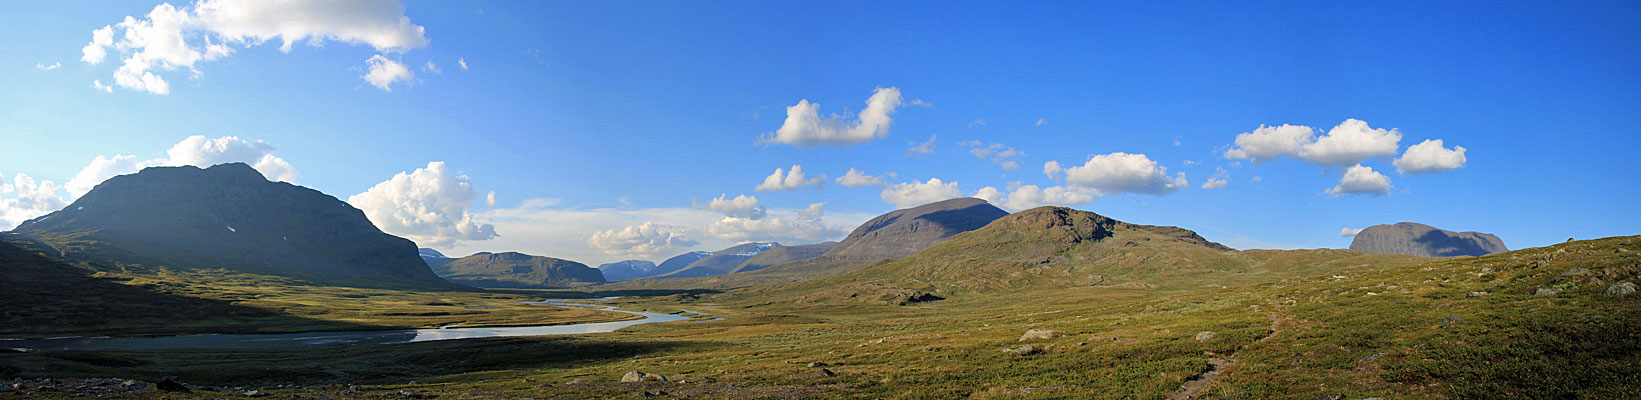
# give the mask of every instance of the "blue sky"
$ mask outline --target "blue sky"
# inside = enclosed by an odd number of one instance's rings
[[[374,192],[354,201],[384,229],[451,252],[517,250],[593,263],[722,248],[743,240],[812,241],[839,237],[864,219],[897,208],[884,195],[901,183],[955,182],[961,195],[1026,185],[1067,190],[1059,202],[1135,223],[1182,226],[1238,248],[1347,247],[1340,229],[1406,221],[1499,234],[1512,249],[1638,232],[1634,117],[1641,106],[1641,7],[1631,3],[1447,4],[1140,4],[979,2],[922,4],[757,2],[404,2],[368,0],[368,10],[333,19],[324,4],[182,30],[188,46],[227,45],[229,54],[173,69],[151,68],[168,86],[165,95],[116,85],[116,70],[140,48],[109,46],[101,63],[81,61],[95,30],[112,24],[115,43],[125,38],[121,20],[150,21],[157,2],[8,3],[0,13],[0,177],[13,189],[1,195],[1,230],[58,204],[22,190],[18,174],[64,186],[98,157],[126,156],[143,165],[249,161],[271,155],[294,171],[287,180],[343,198]],[[1330,194],[1356,162],[1322,163],[1319,151],[1286,153],[1264,162],[1226,157],[1240,135],[1287,124],[1309,126],[1318,140],[1350,118],[1399,135],[1392,154],[1355,158],[1389,182]],[[901,100],[881,125],[862,123],[866,139],[759,143],[782,129],[789,108],[804,100],[848,129],[880,87],[898,90]],[[1464,147],[1464,161],[1420,173],[1398,173],[1395,163],[1410,147],[1434,138],[1445,152]],[[329,39],[296,41],[283,53],[281,39],[233,41],[230,33],[271,19]],[[773,191],[754,190],[776,169],[796,165],[825,185]],[[402,17],[421,30],[418,37],[355,35],[348,28]],[[1154,173],[1109,178],[1111,165],[1088,160],[1119,153],[1154,163]],[[364,79],[377,55],[414,74],[378,87]],[[850,188],[835,181],[853,167],[884,183]],[[1089,168],[1054,179],[1043,172],[1048,161]],[[1021,155],[977,157],[970,140]],[[383,221],[418,209],[433,219]],[[173,2],[176,9],[202,15],[196,2]],[[767,213],[730,200],[751,195]],[[931,154],[908,152],[934,136]],[[1208,179],[1224,179],[1222,188],[1203,188]]]

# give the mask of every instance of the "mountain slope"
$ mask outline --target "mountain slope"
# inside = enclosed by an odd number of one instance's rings
[[[659,278],[682,278],[718,275],[729,273],[751,258],[771,249],[782,247],[779,243],[747,243],[714,252],[709,256],[691,263],[683,269],[655,277]]]
[[[580,263],[549,257],[535,256],[513,252],[498,253],[480,253],[457,259],[429,260],[434,271],[446,280],[471,286],[490,288],[562,288],[604,283],[605,279],[601,272]]]
[[[695,251],[678,255],[665,260],[649,271],[645,277],[651,277],[665,275],[686,268],[691,264],[699,260],[712,256],[713,252],[701,251]]]
[[[1402,222],[1392,225],[1374,225],[1360,231],[1353,240],[1350,249],[1377,254],[1404,254],[1424,257],[1479,256],[1500,253],[1508,251],[1502,240],[1491,234],[1475,232],[1456,232],[1444,230],[1422,224],[1407,222]]]
[[[444,285],[420,257],[414,242],[381,232],[362,212],[342,201],[318,191],[286,183],[270,182],[248,165],[233,162],[204,169],[189,166],[147,168],[138,173],[111,178],[60,211],[23,223],[14,232],[40,240],[68,258],[110,267],[123,266],[221,269],[308,279],[316,283],[361,285],[428,284]]]
[[[813,244],[794,246],[782,246],[770,249],[748,259],[729,272],[738,273],[754,271],[772,266],[801,261],[820,256],[838,243],[836,242],[825,242]]]
[[[612,263],[603,264],[597,267],[602,273],[608,282],[612,282],[636,279],[647,276],[656,266],[653,262],[641,260],[625,260]]]

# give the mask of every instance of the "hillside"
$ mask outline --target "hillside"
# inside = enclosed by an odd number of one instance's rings
[[[656,278],[687,278],[726,274],[731,272],[749,259],[768,250],[783,247],[778,243],[745,243],[721,250],[713,252],[709,256],[695,261],[683,268],[669,273],[652,276]]]
[[[650,270],[645,277],[651,277],[669,274],[686,268],[696,261],[712,256],[713,252],[703,251],[694,251],[675,256],[667,259]]]
[[[838,242],[824,242],[814,244],[794,246],[781,246],[770,249],[748,259],[733,269],[730,273],[740,273],[754,271],[773,266],[801,261],[821,256]]]
[[[606,281],[602,273],[581,263],[549,257],[535,256],[513,252],[498,253],[480,253],[456,259],[429,259],[429,263],[438,275],[449,281],[475,287],[492,288],[557,288],[576,287],[602,283]]]
[[[67,258],[110,268],[168,268],[216,269],[299,278],[322,284],[381,286],[404,285],[438,287],[446,285],[428,267],[411,241],[381,232],[358,208],[318,191],[281,182],[270,182],[248,165],[233,162],[204,169],[193,167],[154,167],[105,181],[64,209],[20,224],[13,232],[39,240]]]
[[[625,260],[612,263],[602,264],[597,267],[604,276],[608,282],[612,282],[636,279],[647,276],[657,266],[653,262],[641,260]]]
[[[1457,232],[1444,230],[1422,224],[1407,222],[1402,222],[1392,225],[1376,225],[1368,227],[1357,233],[1352,242],[1350,249],[1376,254],[1404,254],[1425,257],[1478,256],[1500,253],[1508,251],[1503,241],[1494,235],[1476,232]]]

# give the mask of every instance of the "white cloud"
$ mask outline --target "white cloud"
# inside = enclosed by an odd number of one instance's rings
[[[10,230],[25,221],[62,209],[69,203],[57,194],[58,186],[50,180],[37,181],[24,173],[16,173],[10,183],[6,182],[3,175],[0,175],[0,230]]]
[[[806,186],[814,186],[818,188],[822,186],[826,178],[824,175],[814,178],[809,178],[802,170],[801,165],[793,165],[788,173],[783,168],[778,168],[759,185],[755,187],[755,191],[768,191],[791,190]]]
[[[423,70],[435,73],[436,74],[441,74],[442,71],[432,60],[427,61],[423,67]]]
[[[196,64],[226,57],[234,51],[228,44],[252,47],[277,38],[282,41],[281,51],[290,52],[295,42],[305,42],[317,48],[327,41],[370,45],[379,52],[401,52],[428,45],[423,27],[411,23],[398,0],[329,1],[320,0],[267,1],[251,0],[200,0],[185,8],[178,8],[168,3],[157,5],[141,19],[129,15],[120,23],[93,30],[93,40],[82,49],[82,61],[95,65],[104,61],[110,46],[122,52],[122,64],[114,73],[114,85],[161,95],[169,92],[169,83],[153,71],[189,70],[194,78],[201,76]],[[119,41],[114,42],[115,30],[123,32]]]
[[[826,225],[823,221],[824,214],[823,207],[826,203],[813,203],[809,207],[793,212],[785,212],[762,218],[727,217],[719,220],[707,227],[706,232],[714,237],[738,243],[751,241],[766,242],[783,242],[790,244],[819,242],[844,235],[848,232],[842,227]]]
[[[296,170],[286,161],[273,155],[274,147],[262,141],[249,142],[234,136],[226,136],[215,139],[209,139],[199,134],[184,139],[167,151],[168,158],[162,164],[172,166],[191,165],[203,168],[223,163],[242,162],[249,164],[271,181],[295,182],[298,176]]]
[[[92,41],[82,48],[82,61],[93,65],[101,63],[106,57],[108,47],[113,45],[113,28],[110,24],[103,27],[92,31]]]
[[[1044,189],[1034,185],[1025,185],[1014,188],[1012,193],[1005,193],[995,188],[989,186],[981,189],[975,193],[974,197],[986,200],[991,203],[1007,210],[1016,211],[1049,205],[1064,206],[1074,206],[1088,203],[1094,201],[1098,195],[1087,190],[1062,186],[1055,186]]]
[[[379,54],[367,59],[368,70],[367,74],[362,76],[369,84],[382,90],[391,92],[391,85],[398,82],[409,82],[414,76],[414,72],[401,62],[389,59]]]
[[[1396,159],[1393,163],[1399,173],[1434,173],[1461,168],[1466,162],[1466,149],[1461,146],[1456,146],[1452,149],[1443,148],[1443,139],[1436,139],[1432,140],[1426,140],[1416,145],[1410,146],[1404,153],[1402,157]]]
[[[654,258],[681,252],[700,243],[686,236],[682,227],[656,224],[652,221],[647,221],[642,224],[596,232],[587,239],[588,244],[606,254],[623,258]]]
[[[1345,237],[1353,237],[1359,233],[1364,229],[1355,229],[1346,227],[1348,228],[1342,228],[1338,236]]]
[[[1059,181],[1062,177],[1064,170],[1058,162],[1050,160],[1044,164],[1043,172],[1049,179]]]
[[[128,155],[116,155],[110,158],[99,155],[67,182],[65,188],[72,199],[78,199],[97,185],[111,177],[138,172],[148,164],[138,160],[136,156]]]
[[[707,208],[728,217],[755,220],[761,219],[768,215],[767,208],[758,205],[759,201],[755,196],[738,195],[735,199],[726,199],[727,195],[722,194],[709,202]]]
[[[968,124],[968,127],[971,128],[978,126],[984,126],[986,123],[983,119],[979,118],[976,119]]]
[[[59,61],[48,66],[40,63],[36,63],[36,68],[40,70],[44,70],[48,71],[57,69],[57,68],[61,67],[61,63]]]
[[[843,186],[855,188],[876,185],[880,185],[884,183],[882,177],[869,175],[862,171],[851,167],[844,176],[836,179],[836,182]]]
[[[1395,156],[1402,136],[1398,130],[1372,129],[1366,122],[1355,119],[1348,119],[1314,142],[1306,144],[1300,149],[1299,156],[1306,160],[1319,165],[1335,165],[1339,166],[1357,164],[1370,158]]]
[[[1257,130],[1237,135],[1234,147],[1226,151],[1223,156],[1228,159],[1247,159],[1257,163],[1261,163],[1270,161],[1281,155],[1296,155],[1304,145],[1311,143],[1314,139],[1314,129],[1310,127],[1294,125],[1268,126],[1261,125]]]
[[[444,162],[430,162],[426,168],[419,168],[409,173],[401,172],[363,192],[349,197],[348,202],[361,210],[383,231],[408,238],[423,246],[449,246],[459,241],[476,241],[492,239],[498,236],[492,224],[479,224],[469,211],[477,197],[467,176],[452,174]]]
[[[92,87],[97,90],[102,91],[106,93],[112,93],[113,89],[112,85],[103,84],[100,80],[93,80]]]
[[[1044,125],[1047,124],[1046,118],[1041,118],[1036,121],[1036,122],[1034,126],[1039,126],[1039,127]]]
[[[466,63],[464,58],[458,58],[458,63],[461,69],[465,71],[470,69],[469,68],[467,63]]]
[[[1207,189],[1217,189],[1225,187],[1228,183],[1228,172],[1222,167],[1216,167],[1216,173],[1205,181],[1200,188]]]
[[[881,199],[900,208],[908,208],[943,200],[961,197],[962,193],[957,182],[946,183],[937,178],[932,178],[922,183],[917,182],[901,183],[886,186],[881,193]]]
[[[1117,153],[1091,156],[1085,164],[1064,169],[1065,179],[1068,184],[1079,188],[1092,190],[1098,194],[1107,195],[1121,193],[1136,193],[1156,195],[1166,195],[1188,187],[1183,171],[1172,178],[1168,176],[1166,167],[1160,166],[1143,154]],[[1045,165],[1045,173],[1049,169]]]
[[[785,144],[803,147],[822,145],[849,145],[868,141],[888,136],[892,120],[890,116],[903,101],[900,92],[896,87],[880,88],[867,100],[867,107],[860,112],[855,120],[851,121],[840,115],[833,114],[824,119],[818,113],[819,103],[811,103],[804,99],[797,104],[787,108],[787,118],[778,130],[759,139],[758,144]]]
[[[906,156],[910,157],[914,155],[925,155],[933,153],[937,135],[931,135],[928,141],[922,143],[912,142],[907,142],[913,146],[908,148]]]
[[[994,163],[1006,170],[1012,171],[1019,169],[1018,161],[1013,159],[1027,155],[1023,152],[1006,146],[1001,143],[994,143],[987,145],[978,140],[970,140],[959,144],[970,148],[970,153],[980,159],[989,159]]]
[[[1386,176],[1368,167],[1360,165],[1354,165],[1348,169],[1337,186],[1324,192],[1332,197],[1338,197],[1347,194],[1365,194],[1382,196],[1388,194],[1391,187],[1390,182]]]
[[[140,160],[134,155],[97,156],[68,181],[65,187],[71,198],[78,198],[108,178],[137,172],[144,168],[152,166],[175,166],[190,165],[203,168],[225,163],[242,162],[250,165],[268,179],[274,181],[295,182],[299,176],[294,167],[284,160],[274,155],[275,147],[263,141],[246,141],[235,136],[227,136],[211,139],[195,134],[180,141],[167,150],[167,158]]]
[[[486,198],[486,207],[494,207],[496,204],[496,196],[497,192],[493,190],[487,193]]]

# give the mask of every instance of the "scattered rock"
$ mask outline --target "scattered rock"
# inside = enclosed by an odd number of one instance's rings
[[[1619,282],[1621,283],[1614,284],[1607,289],[1605,293],[1609,296],[1617,297],[1621,298],[1629,296],[1633,294],[1637,291],[1637,285],[1630,282]]]
[[[1580,276],[1589,274],[1590,271],[1586,268],[1579,267],[1575,267],[1568,270],[1560,275],[1564,277],[1573,276]]]
[[[1563,289],[1557,288],[1538,288],[1535,292],[1535,296],[1552,296],[1557,294],[1563,291]]]
[[[572,379],[565,384],[568,385],[572,385],[583,384],[584,382],[583,380],[579,379]]]
[[[156,388],[163,391],[172,392],[191,393],[190,389],[170,378],[167,378],[156,384]]]
[[[1039,348],[1030,345],[1026,345],[1018,348],[1010,349],[1004,349],[1003,352],[1007,355],[1017,357],[1021,357],[1039,354],[1043,351]]]
[[[837,374],[831,370],[824,368],[819,369],[819,374],[825,377],[829,377],[836,376]]]
[[[1027,330],[1017,341],[1044,340],[1051,339],[1063,336],[1066,334],[1062,331],[1058,330],[1038,329]]]
[[[1465,294],[1466,298],[1475,299],[1481,298],[1487,294],[1484,292],[1468,292]]]
[[[261,397],[268,396],[268,393],[257,390],[250,390],[243,392],[243,395],[247,397]]]
[[[1217,335],[1211,331],[1204,331],[1196,334],[1194,339],[1199,342],[1204,342],[1212,339]]]
[[[1326,395],[1316,398],[1316,400],[1339,400],[1344,399],[1344,395],[1340,394],[1329,394],[1331,395]]]
[[[657,374],[649,374],[638,371],[633,371],[626,374],[621,378],[621,382],[641,382],[652,381],[667,382],[667,378],[665,376]]]
[[[144,383],[133,380],[125,380],[120,383],[121,388],[134,389],[142,389],[146,387]]]
[[[1449,316],[1445,317],[1441,323],[1441,328],[1450,328],[1455,326],[1461,322],[1463,318],[1456,316]]]
[[[826,363],[818,362],[812,362],[807,365],[810,368],[824,367],[828,365]]]

